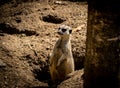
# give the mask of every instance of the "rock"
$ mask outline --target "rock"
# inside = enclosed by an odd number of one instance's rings
[[[67,3],[63,1],[56,1],[53,3],[60,5],[67,5]]]

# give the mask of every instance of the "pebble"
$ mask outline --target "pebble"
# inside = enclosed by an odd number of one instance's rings
[[[0,67],[6,67],[6,63],[4,63],[0,58]]]

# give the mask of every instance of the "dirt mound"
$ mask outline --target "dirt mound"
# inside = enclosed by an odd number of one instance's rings
[[[70,74],[71,77],[68,79],[64,81],[59,85],[58,86],[57,88],[83,88],[83,76],[84,70],[83,69],[81,70],[76,70],[75,72],[71,73]]]

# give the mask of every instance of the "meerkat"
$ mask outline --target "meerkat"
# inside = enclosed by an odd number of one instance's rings
[[[50,64],[49,68],[52,81],[54,82],[52,83],[58,84],[64,80],[65,80],[67,75],[70,73],[74,72],[74,61],[71,49],[71,38],[70,38],[72,31],[71,27],[70,27],[66,25],[61,25],[58,29],[58,33],[60,36],[60,37],[56,43],[53,50],[52,55],[51,55],[49,60]]]

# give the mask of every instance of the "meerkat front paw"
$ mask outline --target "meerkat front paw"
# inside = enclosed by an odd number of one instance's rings
[[[58,67],[62,64],[60,63],[62,63],[68,60],[65,58],[63,58],[63,55],[58,61],[57,65],[55,66]]]

